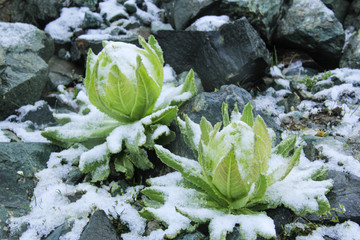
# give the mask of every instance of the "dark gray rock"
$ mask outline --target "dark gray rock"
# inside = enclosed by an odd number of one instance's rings
[[[15,22],[22,22],[31,24],[36,26],[43,30],[46,24],[54,20],[60,16],[60,12],[63,6],[67,6],[66,0],[26,0],[28,1],[20,0],[5,0],[0,2],[4,2],[4,7],[6,8],[0,10],[4,12],[3,14],[0,14],[0,21]],[[5,3],[8,2],[8,4]]]
[[[311,93],[314,94],[323,90],[328,89],[334,86],[334,84],[332,80],[330,79],[326,80],[325,80],[317,82],[311,89]]]
[[[43,90],[48,80],[48,67],[47,62],[53,54],[54,50],[53,42],[49,35],[33,26],[28,24],[18,23],[0,23],[0,35],[7,37],[5,38],[0,38],[0,44],[3,50],[0,50],[0,79],[1,83],[0,88],[0,119],[4,119],[16,109],[23,105],[31,104],[40,99]]]
[[[209,239],[209,238],[205,236],[205,235],[198,231],[195,231],[191,233],[184,233],[179,235],[175,238],[173,239],[176,240],[205,240]]]
[[[276,37],[279,44],[286,44],[294,47],[298,47],[305,50],[321,65],[326,68],[334,68],[338,66],[345,39],[345,34],[342,25],[331,10],[326,7],[320,0],[294,0],[292,5],[288,10],[283,19],[280,19]]]
[[[350,5],[350,2],[352,1],[346,0],[321,0],[327,7],[333,11],[336,17],[339,21],[343,23],[345,18],[347,14],[347,11]]]
[[[178,74],[191,68],[198,74],[202,82],[205,91],[212,91],[215,89],[227,84],[237,84],[246,89],[257,87],[262,83],[262,78],[270,61],[270,56],[268,51],[264,42],[245,18],[242,18],[231,23],[223,25],[219,31],[204,32],[186,31],[159,31],[157,35],[157,39],[163,50],[165,62],[171,65]]]
[[[36,107],[24,113],[21,113],[18,119],[21,122],[30,121],[35,124],[39,126],[43,125],[47,125],[47,126],[56,124],[56,122],[53,116],[53,114],[48,104],[44,101],[41,101],[37,102]]]
[[[162,1],[161,8],[165,9],[166,13],[169,23],[173,26],[175,30],[183,30],[191,24],[196,18],[201,13],[205,11],[209,8],[213,8],[213,5],[216,4],[217,0],[205,0],[201,1],[197,0],[180,0],[182,1],[174,0],[167,1]]]
[[[65,234],[71,230],[72,229],[68,226],[64,224],[63,224],[58,227],[50,234],[44,239],[47,240],[59,240],[61,236]]]
[[[96,28],[100,28],[103,22],[103,20],[100,15],[94,13],[89,11],[85,12],[83,23],[83,28],[85,29]]]
[[[110,221],[103,210],[97,210],[92,215],[88,224],[85,228],[83,232],[80,237],[80,240],[97,240],[102,239],[113,240],[117,240],[119,239]]]
[[[340,61],[340,67],[343,68],[349,67],[348,68],[360,69],[360,30],[354,34],[350,39],[344,50],[343,54]]]
[[[0,200],[0,229],[4,229],[6,227],[5,222],[11,216],[19,217],[29,213],[28,205],[34,189],[36,180],[34,176],[35,172],[45,168],[51,152],[58,151],[58,147],[54,145],[46,143],[28,143],[13,142],[9,143],[0,143],[0,193],[1,191]],[[0,239],[7,239],[8,231],[0,231]],[[17,174],[18,170],[23,172],[23,176]]]
[[[97,7],[98,1],[96,0],[73,0],[73,1],[76,6],[83,7],[81,6],[88,7],[91,11],[95,11],[96,9],[96,5]]]
[[[129,14],[132,14],[136,12],[137,11],[137,7],[135,3],[131,1],[127,1],[123,4],[126,10]]]
[[[360,0],[353,0],[351,3],[350,7],[348,9],[348,14],[345,19],[344,26],[345,29],[352,26],[353,27],[357,30],[359,30],[360,28]]]
[[[222,2],[221,8],[223,9],[224,13],[234,18],[237,18],[243,16],[247,17],[247,18],[251,24],[260,34],[268,43],[271,43],[272,37],[276,29],[278,22],[284,13],[286,5],[284,0],[275,0],[271,1],[265,0],[241,0],[233,1],[226,0]]]

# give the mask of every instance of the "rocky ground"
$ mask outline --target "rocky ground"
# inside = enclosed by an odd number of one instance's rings
[[[196,73],[199,93],[180,108],[180,114],[185,113],[196,123],[204,116],[213,124],[221,120],[221,104],[227,102],[231,110],[236,102],[240,109],[250,100],[256,111],[275,132],[278,140],[293,135],[299,136],[297,145],[304,147],[300,162],[311,162],[327,167],[335,185],[327,195],[332,208],[331,215],[320,217],[311,215],[300,217],[283,207],[266,212],[275,220],[278,239],[359,239],[360,231],[360,120],[360,0],[354,0],[296,0],[256,1],[204,0],[162,1],[150,0],[106,1],[82,0],[42,1],[0,0],[0,59],[0,191],[0,239],[101,239],[122,239],[128,231],[146,235],[156,228],[165,228],[159,221],[146,222],[135,214],[141,207],[139,190],[146,184],[143,178],[159,176],[171,171],[157,160],[154,153],[149,154],[156,166],[155,170],[136,173],[133,182],[121,180],[116,173],[113,177],[126,194],[110,194],[110,181],[97,186],[86,182],[86,176],[76,167],[60,161],[56,153],[63,150],[41,136],[41,130],[57,124],[52,113],[78,112],[80,108],[76,100],[78,92],[84,90],[82,82],[84,76],[86,55],[89,47],[97,54],[102,48],[102,40],[119,41],[137,44],[137,34],[146,37],[153,33],[163,50],[166,67],[165,78],[180,79],[191,67]],[[185,145],[177,128],[173,126],[178,138],[167,147],[180,156],[192,157],[192,153]],[[207,239],[207,227],[200,226],[196,231],[179,235],[176,239]],[[123,217],[117,217],[111,210],[116,202],[125,202],[117,211],[124,212]],[[77,221],[70,223],[66,220],[77,215],[76,208],[83,210]],[[235,229],[226,239],[241,239]],[[46,196],[48,186],[52,186],[55,194]]]

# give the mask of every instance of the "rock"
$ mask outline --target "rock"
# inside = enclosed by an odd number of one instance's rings
[[[327,8],[320,0],[294,0],[292,5],[288,10],[284,17],[280,20],[276,36],[277,44],[287,44],[294,47],[298,47],[305,50],[321,65],[326,68],[333,68],[337,67],[341,56],[341,52],[345,41],[345,34],[341,24],[332,11]]]
[[[198,19],[185,30],[188,31],[218,31],[221,27],[223,25],[230,22],[230,20],[229,16],[224,15],[220,16],[216,16],[210,15],[212,16],[205,16]]]
[[[50,81],[48,82],[47,89],[49,90],[53,90],[57,88],[57,86],[62,85],[66,86],[70,84],[75,80],[80,78],[83,74],[84,70],[70,62],[65,60],[63,60],[55,56],[54,56],[50,59],[49,64],[49,75]]]
[[[358,32],[353,35],[350,39],[348,44],[346,46],[343,54],[340,61],[340,67],[343,68],[349,68],[360,69],[360,30],[358,30]]]
[[[217,1],[215,0],[201,0],[203,1],[195,0],[183,0],[179,1],[175,0],[170,0],[168,1],[162,1],[160,8],[165,9],[166,13],[165,13],[168,20],[175,30],[183,30],[191,24],[196,18],[200,13],[202,13],[208,9],[213,8]]]
[[[97,240],[102,239],[113,240],[117,240],[119,239],[110,221],[103,210],[97,210],[92,215],[88,224],[85,228],[83,232],[80,237],[80,240]]]
[[[3,4],[5,8],[0,10],[0,12],[5,12],[2,14],[0,14],[0,21],[29,23],[38,27],[41,29],[44,29],[45,25],[49,22],[59,17],[60,13],[62,7],[66,6],[66,0],[29,0],[25,1],[21,0],[5,0]]]
[[[347,14],[347,11],[349,7],[350,3],[350,1],[346,0],[321,0],[326,6],[334,12],[336,18],[342,23],[343,23]]]
[[[170,31],[174,30],[170,24],[166,24],[160,21],[155,21],[151,22],[151,33],[156,35],[159,32],[157,31],[166,30],[164,31],[168,30]]]
[[[212,91],[215,89],[227,84],[237,84],[246,89],[257,87],[262,83],[262,77],[265,73],[265,69],[269,65],[270,59],[269,53],[263,41],[245,18],[242,18],[231,23],[223,25],[219,31],[204,32],[182,31],[159,31],[156,37],[163,50],[165,62],[171,65],[177,73],[188,71],[191,67],[198,75],[202,82],[205,91]]]
[[[351,3],[350,7],[348,9],[348,13],[345,19],[344,24],[344,28],[348,28],[351,26],[358,30],[360,29],[360,0],[353,0]]]
[[[76,6],[83,7],[88,7],[91,11],[95,11],[96,10],[96,6],[98,2],[97,0],[73,0],[73,1]]]
[[[3,51],[0,51],[0,64],[2,61],[2,66],[0,66],[0,79],[1,83],[0,88],[0,120],[5,118],[12,113],[15,109],[27,104],[31,104],[40,99],[43,90],[48,80],[48,66],[46,62],[53,55],[54,49],[53,42],[49,35],[33,26],[28,24],[18,23],[0,23],[0,35],[6,35],[6,38],[1,38],[0,41]]]
[[[103,20],[101,16],[99,14],[88,11],[84,13],[86,14],[85,15],[83,21],[83,27],[84,29],[95,28],[100,28],[103,22]]]
[[[191,233],[185,233],[181,234],[174,238],[174,240],[203,240],[208,239],[204,234],[198,231],[195,231]]]
[[[248,19],[251,24],[270,45],[273,38],[272,37],[277,27],[277,24],[284,12],[286,5],[284,0],[275,0],[271,1],[263,0],[226,0],[222,2],[222,8],[226,15],[236,18],[244,16]]]
[[[326,89],[328,89],[334,86],[334,84],[332,80],[330,79],[326,79],[328,80],[323,80],[318,82],[311,88],[311,92],[312,94],[316,94],[316,93]]]
[[[44,239],[47,240],[59,240],[61,236],[65,234],[72,229],[68,226],[64,224],[63,224],[58,227],[50,234]]]
[[[126,10],[129,14],[132,14],[136,12],[137,11],[137,7],[135,2],[133,1],[127,1],[123,4]]]
[[[21,122],[30,121],[35,124],[39,126],[44,125],[54,125],[56,122],[53,116],[53,114],[49,107],[49,105],[44,101],[37,101],[34,106],[24,106],[20,108],[17,110],[20,114],[17,119],[17,120]]]
[[[0,143],[0,189],[1,193],[0,198],[0,228],[3,230],[5,226],[5,222],[10,216],[19,217],[25,215],[29,210],[28,206],[35,186],[36,180],[34,176],[35,172],[45,168],[51,152],[58,151],[58,147],[52,144],[44,143],[30,143],[12,142],[10,143]],[[0,231],[0,239],[7,239],[7,231]]]

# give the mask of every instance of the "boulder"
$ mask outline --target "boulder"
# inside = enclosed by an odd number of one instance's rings
[[[2,0],[4,9],[0,7],[0,21],[13,22],[22,22],[31,24],[43,29],[47,23],[59,17],[60,13],[62,7],[66,6],[68,1],[64,0],[29,0],[25,1],[21,0]]]
[[[165,62],[171,65],[178,74],[191,68],[197,73],[202,82],[205,91],[211,91],[224,85],[231,84],[237,84],[243,88],[250,89],[259,86],[262,82],[262,78],[270,62],[270,55],[263,40],[259,36],[255,30],[249,23],[246,18],[242,18],[231,23],[222,25],[219,31],[202,32],[194,31],[159,31],[156,37],[163,50]]]
[[[349,67],[348,68],[360,69],[360,30],[358,30],[358,32],[353,35],[349,40],[349,42],[346,46],[340,61],[340,67],[343,68]]]
[[[342,23],[343,23],[347,14],[347,11],[350,5],[350,2],[352,1],[346,0],[321,0],[327,7],[333,11],[337,19]]]
[[[351,3],[350,7],[348,9],[348,13],[345,19],[344,26],[345,30],[346,29],[350,27],[354,27],[357,31],[358,30],[360,29],[360,0],[353,0]]]
[[[197,18],[200,13],[202,13],[208,9],[213,8],[217,1],[218,0],[205,0],[201,1],[197,0],[183,0],[179,1],[175,0],[171,0],[167,1],[162,1],[161,8],[165,9],[165,13],[168,20],[175,30],[183,30],[191,24]]]
[[[40,99],[43,90],[48,80],[48,66],[47,62],[53,54],[54,50],[53,42],[49,35],[35,27],[29,24],[17,23],[0,23],[0,35],[8,37],[0,39],[0,96],[0,120],[5,118],[22,105],[31,104]]]
[[[331,10],[326,7],[320,0],[294,0],[293,3],[283,18],[279,22],[276,36],[277,42],[276,44],[284,44],[304,49],[321,65],[326,68],[337,68],[341,56],[341,52],[345,41],[345,34],[342,25]]]
[[[95,240],[102,239],[113,240],[117,240],[119,239],[113,226],[103,210],[97,210],[92,215],[88,224],[85,228],[83,232],[80,237],[80,240]]]
[[[271,1],[265,0],[226,0],[222,2],[221,8],[223,12],[233,18],[238,18],[244,16],[248,19],[251,24],[260,34],[267,42],[267,43],[271,43],[272,37],[276,29],[278,22],[284,13],[286,5],[284,0],[275,0]]]
[[[29,210],[28,206],[35,186],[36,180],[34,174],[38,171],[45,168],[51,152],[57,151],[59,150],[57,146],[47,143],[32,143],[10,142],[8,143],[0,143],[0,193],[0,228],[3,230],[6,228],[5,222],[10,216],[19,217],[25,215]],[[0,239],[7,239],[7,229],[6,231],[0,231]]]

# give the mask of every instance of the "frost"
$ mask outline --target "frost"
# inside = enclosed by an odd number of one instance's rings
[[[346,222],[332,226],[328,227],[324,226],[318,228],[309,235],[307,236],[300,236],[296,237],[296,240],[314,240],[335,239],[343,239],[345,240],[356,239],[355,236],[360,236],[360,227],[357,223],[350,221],[346,221]]]
[[[64,183],[63,180],[75,167],[71,166],[75,160],[86,148],[80,146],[77,148],[71,148],[58,153],[52,153],[48,163],[48,168],[43,170],[35,175],[39,181],[34,191],[34,196],[30,204],[31,211],[28,215],[18,218],[10,218],[10,225],[11,231],[19,229],[23,223],[29,225],[27,229],[22,235],[20,239],[31,239],[36,240],[46,236],[57,227],[64,223],[72,226],[71,231],[62,236],[62,239],[74,240],[78,239],[89,219],[88,216],[93,213],[96,209],[104,210],[109,218],[120,218],[122,222],[128,224],[130,231],[142,234],[145,229],[145,221],[141,218],[136,210],[130,205],[134,200],[142,186],[129,187],[124,195],[112,197],[108,190],[107,186],[96,187],[86,183],[79,184],[75,186]],[[76,193],[82,193],[81,198],[72,203],[69,199],[68,196]],[[67,164],[62,164],[63,159],[67,159]]]
[[[198,19],[189,27],[190,30],[195,31],[216,31],[223,25],[230,22],[230,20],[228,16],[224,15],[220,16],[205,16]]]
[[[60,17],[46,25],[45,30],[47,32],[56,40],[67,42],[70,42],[70,38],[73,36],[73,32],[75,32],[81,30],[81,25],[85,16],[85,12],[89,11],[89,8],[85,7],[78,8],[76,7],[72,7],[70,8],[62,8],[61,14]]]
[[[119,15],[124,16],[128,18],[129,17],[123,5],[119,4],[118,4],[116,0],[106,0],[103,2],[99,3],[100,13],[102,16],[106,17],[107,20],[111,22],[115,16]]]

